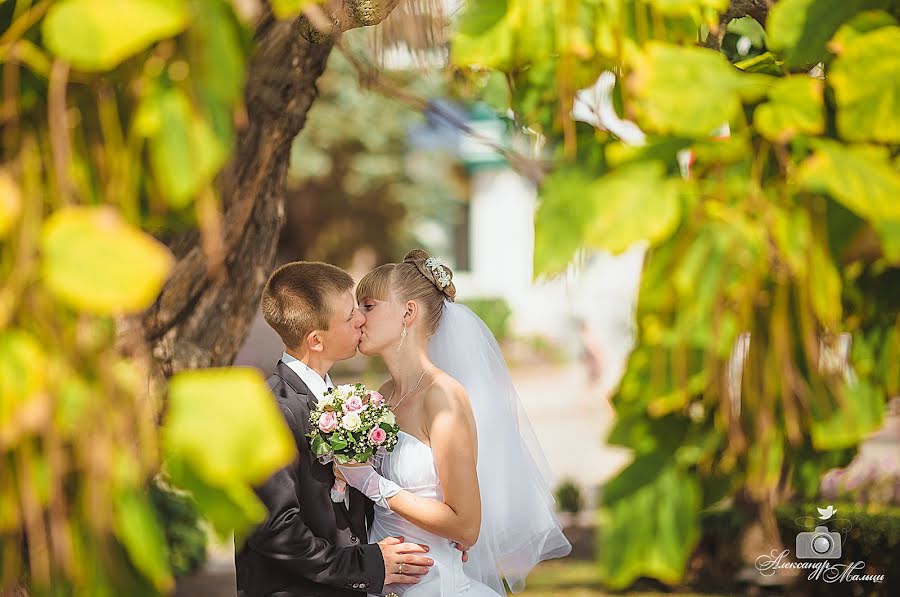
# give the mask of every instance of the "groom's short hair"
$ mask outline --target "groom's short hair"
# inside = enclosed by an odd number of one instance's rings
[[[280,336],[287,348],[299,348],[308,334],[314,330],[327,330],[334,312],[329,300],[353,288],[354,284],[353,278],[343,269],[327,263],[298,261],[285,264],[274,271],[265,285],[262,298],[262,310],[265,320]]]

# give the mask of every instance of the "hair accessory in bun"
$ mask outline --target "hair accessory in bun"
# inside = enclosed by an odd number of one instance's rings
[[[446,265],[440,258],[434,257],[429,257],[424,264],[433,274],[437,285],[442,290],[451,284],[451,277],[445,266]]]

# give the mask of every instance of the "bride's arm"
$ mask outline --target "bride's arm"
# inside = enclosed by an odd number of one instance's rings
[[[444,498],[443,502],[415,495],[404,489],[386,501],[391,509],[418,527],[466,546],[473,546],[478,538],[481,521],[481,506],[476,467],[477,442],[475,426],[467,396],[461,386],[455,387],[436,383],[424,397],[425,419],[430,422],[428,432],[431,447]]]

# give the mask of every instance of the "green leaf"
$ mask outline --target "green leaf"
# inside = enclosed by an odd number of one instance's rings
[[[680,221],[679,181],[666,179],[663,166],[657,162],[643,163],[638,162],[625,167],[602,178],[592,181],[579,170],[565,169],[553,174],[543,182],[535,227],[535,267],[537,273],[558,272],[565,268],[580,247],[590,247],[620,253],[636,242],[644,240],[654,244],[660,242],[670,235]],[[642,213],[655,213],[653,218],[640,217]]]
[[[888,143],[900,143],[900,54],[896,51],[900,44],[900,27],[891,26],[882,28],[844,40],[841,53],[829,70],[828,81],[834,90],[837,107],[837,126],[841,137],[853,141],[876,141]]]
[[[843,53],[848,42],[858,36],[877,29],[898,24],[897,19],[885,12],[878,10],[870,10],[858,14],[840,27],[837,32],[828,44],[830,50],[835,54],[839,55]]]
[[[174,263],[173,257],[168,249],[149,235],[125,223],[116,211],[108,207],[68,207],[55,212],[44,222],[41,234],[42,274],[46,284],[60,299],[79,310],[100,314],[132,313],[144,310],[155,300]]]
[[[844,0],[837,2],[830,0],[780,0],[769,10],[766,26],[769,46],[783,58],[788,66],[794,67],[815,64],[828,58],[826,45],[840,25],[867,6],[867,0]]]
[[[318,456],[322,456],[326,454],[331,451],[329,444],[323,439],[321,435],[315,435],[312,440],[311,446],[314,453]]]
[[[46,377],[44,364],[47,358],[36,339],[27,330],[11,329],[0,332],[0,448],[14,444],[17,438],[24,430],[18,420],[21,409],[33,400],[39,400],[45,391]]]
[[[64,0],[53,5],[49,10],[42,26],[43,38],[48,48],[57,56],[69,62],[76,68],[87,71],[106,71],[158,40],[171,37],[181,32],[188,23],[184,2],[179,0]]]
[[[644,240],[654,245],[666,239],[676,228],[680,220],[679,186],[681,181],[666,178],[661,164],[653,162],[636,164],[622,168],[596,181],[587,191],[585,200],[594,202],[593,218],[586,224],[585,239],[587,245],[615,253],[624,251],[637,242]],[[652,212],[653,218],[641,216]]]
[[[187,96],[180,89],[168,88],[157,90],[143,99],[135,117],[135,129],[137,133],[149,138],[150,159],[155,179],[167,202],[175,208],[183,208],[193,199],[202,187],[211,181],[227,157],[227,149],[216,136],[209,123],[196,112]]]
[[[734,66],[743,71],[749,73],[756,73],[775,76],[782,76],[784,73],[783,62],[778,60],[772,52],[767,52],[745,59],[734,64]]]
[[[647,42],[645,53],[639,57],[631,82],[636,101],[635,105],[639,122],[645,131],[692,137],[708,137],[717,128],[733,119],[741,108],[741,94],[758,94],[765,91],[766,76],[743,74],[731,66],[722,54],[701,48],[675,46],[658,42]],[[685,85],[684,81],[691,81],[691,85]]]
[[[584,243],[584,233],[588,220],[592,218],[594,213],[594,201],[585,200],[585,191],[590,189],[591,179],[578,168],[564,168],[552,173],[544,179],[539,190],[540,198],[536,214],[535,227],[535,243],[534,266],[536,275],[552,273],[563,271],[573,258],[576,252]]]
[[[203,95],[212,98],[224,105],[230,105],[240,100],[243,87],[245,68],[243,50],[241,44],[239,26],[229,5],[219,0],[201,0],[195,4],[196,15],[194,23],[187,33],[187,38],[193,49],[195,58],[191,63],[192,78]]]
[[[160,592],[167,593],[175,587],[169,566],[168,550],[165,537],[154,510],[145,494],[136,490],[130,489],[117,494],[115,501],[115,518],[117,535],[124,545],[132,562],[138,570],[148,578]]]
[[[811,274],[807,277],[810,291],[810,299],[813,309],[819,320],[832,330],[839,329],[842,311],[841,294],[841,277],[834,260],[831,255],[826,238],[813,234],[810,245],[808,270]]]
[[[213,484],[198,476],[194,468],[179,457],[168,457],[165,463],[165,469],[173,484],[182,489],[190,492],[205,520],[209,521],[218,536],[222,539],[227,539],[230,533],[234,531],[235,539],[239,544],[244,534],[266,517],[267,509],[247,485],[240,482],[221,484]]]
[[[866,145],[846,146],[838,142],[823,139],[814,141],[815,152],[801,164],[798,173],[798,184],[808,191],[827,194],[861,217],[874,222],[900,219],[900,175],[890,162],[888,148]]]
[[[792,139],[798,134],[818,135],[824,131],[825,121],[823,111],[823,89],[824,85],[822,81],[805,75],[799,75],[779,79],[772,87],[769,92],[770,101],[757,107],[754,116],[754,123],[758,131],[765,137],[773,142],[784,143]]]
[[[336,433],[329,438],[329,441],[332,449],[336,452],[344,449],[350,444],[345,440],[341,439]]]
[[[813,418],[811,432],[813,447],[818,450],[831,450],[856,446],[864,439],[879,429],[882,423],[886,399],[883,392],[863,380],[856,380],[846,385],[842,397],[818,396],[812,406]],[[830,399],[830,404],[824,403]]]
[[[623,589],[642,576],[649,576],[671,584],[681,582],[687,561],[699,538],[698,516],[701,500],[700,486],[695,477],[681,472],[669,465],[656,472],[647,482],[633,491],[624,499],[619,499],[604,514],[600,547],[601,576],[605,584],[614,590]]]
[[[562,23],[559,7],[544,0],[498,0],[490,2],[468,2],[459,18],[457,31],[451,48],[451,61],[458,66],[475,66],[507,70],[547,61],[548,57],[559,51],[571,52],[573,48],[563,47],[564,40],[578,45],[579,49],[590,52],[581,30]],[[560,30],[565,31],[565,35],[559,35]]]
[[[271,394],[259,373],[249,368],[223,368],[186,371],[175,375],[170,382],[167,414],[162,432],[163,443],[168,453],[183,460],[196,470],[198,475],[213,485],[227,486],[240,482],[255,484],[262,482],[278,469],[291,461],[297,451],[293,438]]]

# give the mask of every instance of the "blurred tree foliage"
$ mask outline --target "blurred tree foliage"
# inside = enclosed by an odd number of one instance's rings
[[[778,540],[771,507],[787,496],[812,496],[825,469],[846,462],[861,440],[881,424],[886,397],[900,393],[900,73],[900,3],[890,0],[781,0],[770,7],[766,2],[738,1],[765,29],[743,20],[721,29],[735,15],[726,0],[506,0],[467,5],[453,40],[453,61],[482,79],[486,95],[548,141],[553,169],[541,184],[536,230],[536,271],[558,273],[591,248],[620,252],[640,240],[649,241],[637,310],[638,341],[614,400],[619,415],[609,441],[632,448],[636,459],[604,488],[605,536],[599,549],[604,579],[618,589],[645,575],[677,583],[699,536],[698,513],[724,497],[735,496],[759,505],[769,537]],[[577,91],[592,85],[605,70],[616,76],[611,103],[644,132],[627,144],[605,129],[574,121],[571,115]]]
[[[395,261],[411,247],[428,241],[417,237],[410,224],[423,218],[441,216],[436,211],[440,205],[460,201],[462,176],[449,152],[416,150],[409,145],[408,136],[409,129],[423,124],[422,114],[409,106],[364,87],[359,80],[359,74],[342,53],[333,52],[327,69],[318,82],[319,98],[312,110],[303,131],[294,142],[288,179],[287,220],[282,235],[281,250],[286,259],[309,259],[350,266],[357,251],[369,247],[374,264]],[[392,71],[394,83],[421,96],[436,97],[443,95],[443,78],[437,73],[420,70]],[[361,46],[360,35],[344,35],[347,52]],[[427,168],[415,168],[413,151],[426,154]]]
[[[250,488],[294,457],[293,441],[259,373],[244,369],[189,369],[230,363],[258,306],[260,291],[270,270],[283,217],[284,183],[290,147],[316,95],[315,83],[332,48],[334,38],[316,33],[307,17],[297,17],[306,0],[280,0],[270,5],[222,0],[12,0],[0,5],[0,317],[0,594],[25,589],[33,595],[137,595],[169,592],[173,585],[170,549],[159,514],[148,493],[149,481],[159,476],[190,492],[204,516],[222,537],[233,529],[238,538],[266,512]],[[331,5],[318,19],[335,25],[334,33],[380,21],[397,3],[362,0]],[[253,14],[238,14],[238,4]]]

